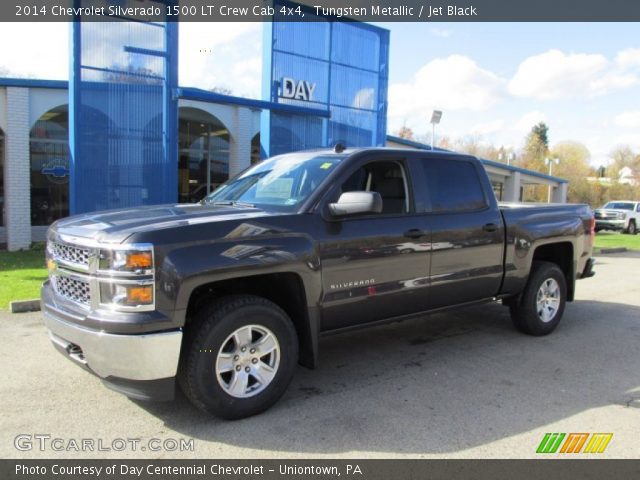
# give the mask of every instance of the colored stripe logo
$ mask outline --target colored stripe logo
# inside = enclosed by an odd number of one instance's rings
[[[552,454],[559,453],[563,454],[592,453],[603,453],[613,437],[613,433],[550,433],[546,433],[538,447],[535,453],[544,454]]]

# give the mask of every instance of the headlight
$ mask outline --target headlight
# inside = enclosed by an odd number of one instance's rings
[[[155,278],[153,245],[144,243],[138,243],[121,246],[113,249],[101,248],[99,254],[98,280],[99,290],[99,303],[105,307],[125,312],[154,310],[155,306],[155,299],[154,282]]]
[[[153,306],[154,302],[154,289],[153,284],[129,283],[112,283],[100,282],[100,303],[104,305],[117,308],[121,307],[137,309],[144,307]]]
[[[153,247],[150,245],[132,245],[130,249],[116,250],[109,250],[103,249],[100,251],[99,270],[103,271],[124,272],[146,273],[153,270]]]
[[[625,218],[626,220],[627,214],[625,213],[620,213],[619,216],[620,214],[620,218],[624,220]]]

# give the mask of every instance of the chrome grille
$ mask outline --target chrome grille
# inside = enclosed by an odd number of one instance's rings
[[[51,253],[54,258],[71,263],[88,267],[90,252],[88,248],[74,246],[53,242],[49,242],[49,248]]]
[[[89,305],[91,296],[90,293],[90,286],[89,282],[63,276],[55,275],[51,277],[54,288],[59,295],[80,304]]]
[[[605,211],[601,212],[595,212],[595,218],[604,219],[618,219],[622,218],[622,217],[621,213],[617,212],[608,212]]]

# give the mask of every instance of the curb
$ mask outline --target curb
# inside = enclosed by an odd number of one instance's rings
[[[40,306],[40,302],[39,298],[34,300],[18,301],[14,301],[10,303],[10,313],[22,313],[39,311],[41,310]]]
[[[627,251],[627,248],[623,247],[620,247],[616,248],[601,248],[600,251],[601,255],[602,254],[622,253]]]

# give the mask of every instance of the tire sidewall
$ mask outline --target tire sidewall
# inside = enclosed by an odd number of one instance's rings
[[[293,375],[298,355],[297,339],[291,321],[278,307],[258,303],[239,308],[226,314],[215,322],[202,324],[207,330],[200,333],[192,345],[191,359],[187,373],[199,407],[220,417],[228,419],[242,418],[260,413],[273,405],[284,393]],[[223,344],[234,331],[246,325],[257,325],[269,329],[275,336],[279,344],[280,354],[278,370],[273,380],[262,392],[247,398],[239,398],[229,395],[218,382],[215,367],[217,355]]]

